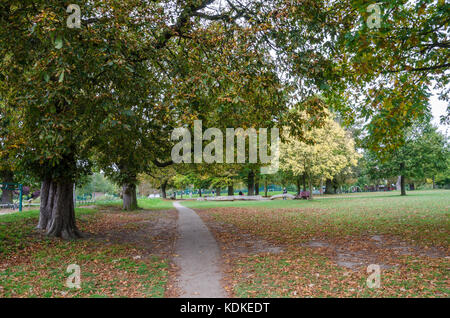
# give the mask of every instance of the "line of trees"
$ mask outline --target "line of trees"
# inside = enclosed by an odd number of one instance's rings
[[[411,190],[414,189],[414,181],[419,182],[428,179],[433,180],[433,189],[435,186],[436,178],[439,176],[446,178],[445,175],[449,177],[450,157],[448,139],[431,124],[428,122],[423,123],[417,123],[412,127],[405,129],[404,133],[406,137],[406,142],[388,157],[381,159],[372,151],[365,151],[362,163],[363,168],[362,175],[367,176],[368,180],[376,183],[380,180],[395,179],[399,176],[401,195],[406,195],[406,184],[409,180]]]

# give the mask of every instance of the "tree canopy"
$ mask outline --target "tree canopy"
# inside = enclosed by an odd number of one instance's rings
[[[355,144],[350,134],[343,129],[334,119],[332,115],[328,113],[323,126],[319,128],[314,128],[304,133],[309,142],[302,141],[297,138],[286,133],[285,142],[280,145],[280,169],[289,174],[294,178],[306,176],[310,179],[319,179],[324,181],[328,179],[332,179],[343,170],[348,167],[356,166],[359,156],[355,149]]]

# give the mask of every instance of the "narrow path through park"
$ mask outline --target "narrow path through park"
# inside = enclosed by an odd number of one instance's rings
[[[176,255],[175,262],[180,269],[180,273],[178,279],[178,285],[181,290],[181,297],[201,297],[212,298],[227,297],[227,294],[221,285],[222,274],[220,268],[220,249],[215,239],[209,230],[194,210],[184,207],[180,203],[176,202],[173,204],[179,213],[178,224],[179,237],[176,244]]]

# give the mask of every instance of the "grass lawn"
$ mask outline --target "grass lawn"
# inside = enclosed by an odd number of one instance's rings
[[[153,253],[159,249],[149,241],[153,240],[150,220],[169,218],[169,214],[156,211],[164,206],[160,201],[141,204],[144,208],[155,207],[155,211],[140,211],[136,213],[125,213],[114,207],[99,207],[99,209],[90,209],[80,208],[76,209],[77,223],[82,232],[87,234],[87,238],[71,241],[47,238],[35,230],[39,214],[37,210],[0,216],[0,297],[164,297],[169,279],[169,258]],[[69,289],[64,285],[70,273],[66,273],[67,265],[76,264],[81,267],[81,289]],[[172,219],[171,223],[176,223],[176,219]],[[166,238],[169,242],[173,238]]]
[[[147,210],[163,210],[172,209],[173,207],[173,201],[165,200],[158,198],[151,199],[147,198],[143,199],[138,199],[138,204],[139,208]],[[122,200],[119,200],[115,201],[97,201],[93,204],[100,206],[115,206],[119,207],[122,206]]]
[[[144,209],[161,210],[173,209],[173,201],[171,201],[160,199],[139,199],[138,202],[139,207]]]
[[[260,202],[182,202],[187,206],[197,209],[220,243],[228,266],[226,278],[229,288],[236,297],[371,297],[375,296],[388,297],[450,297],[450,287],[448,278],[450,231],[450,191],[410,191],[406,197],[400,197],[397,192],[352,194],[336,196],[327,196],[311,201],[298,201],[284,200]],[[366,286],[368,264],[377,264],[381,266],[381,288],[370,288]],[[277,254],[264,250],[248,252],[239,242],[250,245],[260,241],[266,242],[281,249]]]

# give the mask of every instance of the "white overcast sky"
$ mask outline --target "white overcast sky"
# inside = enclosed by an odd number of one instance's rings
[[[434,124],[439,126],[441,132],[445,134],[448,138],[450,135],[449,126],[441,125],[440,122],[440,116],[446,114],[447,108],[448,103],[444,101],[438,99],[437,95],[436,94],[431,97],[430,102],[432,112],[433,116],[433,122]]]

